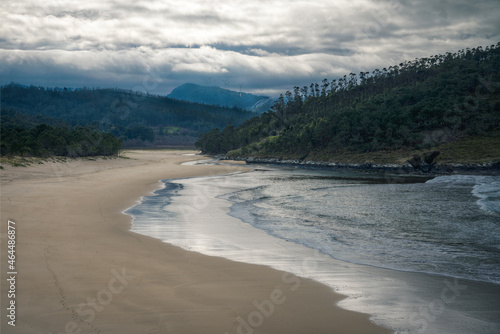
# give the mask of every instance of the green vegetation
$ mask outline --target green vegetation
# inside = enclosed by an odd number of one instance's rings
[[[483,136],[471,136],[449,143],[437,146],[437,150],[441,151],[442,153],[438,160],[441,163],[459,162],[460,163],[481,163],[495,161],[499,161],[500,157],[500,131],[492,131]]]
[[[168,127],[163,127],[158,130],[164,133],[164,134],[171,135],[178,135],[182,134],[183,130],[182,128],[178,127],[170,126],[166,126]]]
[[[321,83],[294,89],[279,98],[270,111],[249,120],[238,127],[228,126],[222,130],[215,129],[200,136],[196,144],[204,153],[242,156],[292,158],[328,161],[376,160],[380,162],[394,161],[408,158],[408,153],[437,148],[442,150],[441,161],[449,161],[450,157],[476,161],[499,160],[498,149],[488,149],[484,147],[498,146],[498,136],[496,130],[500,129],[500,43],[485,48],[481,47],[414,60],[371,72],[351,73],[331,82],[325,79]]]
[[[9,111],[1,114],[0,143],[0,156],[33,156],[37,157],[58,156],[76,157],[102,155],[102,156],[117,155],[121,147],[121,140],[109,133],[105,133],[89,126],[70,126],[59,120],[40,117],[33,117],[17,112]]]
[[[35,157],[10,156],[4,156],[0,157],[0,164],[8,164],[15,167],[27,167],[33,165],[39,165],[49,160],[49,158]],[[4,169],[3,166],[0,166],[0,169]],[[55,161],[56,161],[56,158],[51,158]]]
[[[225,127],[228,123],[239,124],[255,114],[236,108],[229,108],[205,105],[175,100],[169,98],[116,89],[102,89],[86,88],[80,89],[58,88],[50,88],[10,84],[1,87],[1,99],[2,113],[18,113],[26,114],[43,121],[36,122],[54,125],[55,119],[73,126],[91,126],[105,132],[109,132],[122,140],[125,146],[149,146],[171,144],[179,144],[192,145],[198,135],[217,127]],[[174,134],[170,134],[163,131],[164,127],[175,127],[181,129]]]

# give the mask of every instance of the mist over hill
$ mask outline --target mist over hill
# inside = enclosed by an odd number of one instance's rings
[[[223,106],[231,108],[235,107],[259,113],[267,111],[276,99],[265,96],[260,96],[242,92],[238,92],[214,86],[203,86],[192,83],[186,83],[174,89],[168,96],[170,98],[186,101],[211,105]]]

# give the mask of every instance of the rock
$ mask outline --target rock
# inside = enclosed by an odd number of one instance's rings
[[[433,163],[435,158],[440,155],[440,151],[434,151],[429,154],[430,153],[424,153],[424,160],[426,164],[431,164]]]
[[[421,165],[422,161],[421,157],[419,155],[415,154],[411,159],[407,160],[407,161],[414,169],[419,170],[421,169]]]
[[[421,172],[428,173],[434,168],[435,164],[434,160],[441,153],[438,151],[434,151],[432,152],[423,154],[423,159],[418,155],[416,154],[410,159],[407,162],[416,170],[423,171]]]
[[[223,160],[238,160],[245,161],[250,164],[274,164],[298,166],[309,166],[314,168],[345,169],[371,171],[383,171],[398,174],[410,174],[419,175],[426,174],[437,175],[459,173],[471,174],[472,173],[479,173],[487,175],[500,175],[500,161],[493,161],[485,163],[463,164],[452,163],[437,165],[434,160],[440,154],[439,150],[423,154],[423,159],[420,155],[416,155],[402,164],[387,164],[365,163],[346,163],[308,160],[276,158],[262,158],[239,156],[233,156],[219,155],[213,157]]]

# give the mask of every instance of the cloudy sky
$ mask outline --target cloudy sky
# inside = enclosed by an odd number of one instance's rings
[[[72,87],[116,87],[166,95],[176,86],[188,82],[272,95],[326,78],[333,79],[351,72],[367,71],[392,65],[402,61],[471,47],[492,45],[500,41],[500,0],[494,0],[266,0],[98,0],[0,0],[0,85],[12,82],[47,86]]]

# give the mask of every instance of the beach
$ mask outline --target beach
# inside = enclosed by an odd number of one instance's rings
[[[132,218],[122,212],[161,186],[160,180],[225,174],[248,170],[245,166],[210,165],[186,166],[180,163],[204,158],[185,151],[130,151],[123,153],[126,158],[106,159],[77,159],[24,167],[5,166],[1,173],[2,269],[2,333],[385,333],[389,331],[370,322],[368,315],[345,310],[335,305],[344,298],[326,285],[264,266],[241,263],[188,251],[153,238],[130,231]],[[6,249],[8,220],[15,223],[15,298],[7,297],[11,285],[7,279],[8,266]],[[9,325],[6,310],[15,301],[15,326]]]
[[[452,175],[418,179],[410,175],[400,175],[397,183],[392,183],[392,175],[298,167],[294,166],[253,165],[251,171],[185,179],[163,180],[162,187],[125,212],[133,217],[132,231],[155,238],[187,250],[244,263],[264,265],[323,283],[347,297],[339,303],[342,308],[368,314],[374,323],[399,333],[466,334],[473,333],[496,334],[500,330],[498,297],[500,293],[497,244],[499,240],[495,220],[498,210],[496,199],[500,183],[497,176]],[[207,165],[221,164],[215,159],[184,163]]]

